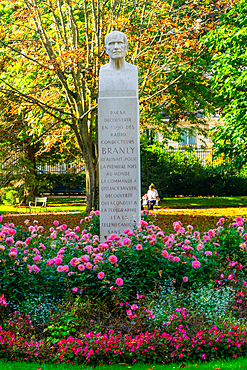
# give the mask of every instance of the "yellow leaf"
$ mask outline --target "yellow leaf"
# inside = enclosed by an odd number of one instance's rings
[[[187,39],[185,43],[185,46],[188,47],[190,46],[190,40]]]

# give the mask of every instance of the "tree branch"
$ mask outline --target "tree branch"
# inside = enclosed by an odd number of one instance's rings
[[[171,83],[169,85],[153,94],[147,98],[141,101],[140,103],[146,102],[147,101],[160,93],[165,91],[170,87],[175,84],[178,80],[182,78],[192,66],[200,56],[202,54],[205,49],[205,46],[200,53],[194,59],[190,66],[179,76]],[[163,103],[159,106],[162,106],[166,103]]]
[[[43,68],[51,70],[53,69],[48,66],[43,65],[43,64],[36,60],[28,56],[14,48],[9,45],[1,40],[0,39],[0,43],[6,47],[20,55],[21,55],[25,58],[39,65]]]
[[[62,27],[65,41],[66,47],[67,49],[68,45],[68,41],[66,31],[65,23],[63,15],[61,5],[62,7],[61,0],[58,0],[58,5],[60,17]]]
[[[36,12],[36,18],[33,18],[37,32],[39,32],[42,44],[50,60],[53,65],[54,70],[58,77],[61,82],[62,85],[68,98],[68,102],[69,100],[72,105],[71,97],[72,101],[75,96],[75,95],[69,88],[65,77],[57,61],[51,45],[47,35],[43,26],[40,13],[37,4],[36,0],[33,0]]]
[[[21,96],[24,100],[28,102],[33,102],[31,103],[35,104],[43,109],[45,107],[52,110],[57,111],[58,111],[60,114],[61,110],[60,108],[53,107],[46,104],[33,97],[28,96],[28,95],[23,93],[19,91],[2,79],[0,79],[1,83],[2,82],[10,88],[12,92],[16,93],[18,95],[16,96]],[[9,90],[0,89],[5,94],[9,93]],[[63,112],[63,114],[71,116],[75,116],[67,112]]]

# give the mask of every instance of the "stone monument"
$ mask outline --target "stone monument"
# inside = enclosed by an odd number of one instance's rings
[[[114,233],[122,235],[124,230],[128,228],[132,230],[134,219],[137,224],[140,220],[141,209],[140,204],[140,140],[139,117],[138,86],[138,68],[135,66],[126,62],[125,58],[128,48],[128,42],[125,34],[118,31],[114,31],[105,36],[105,50],[110,58],[110,62],[100,68],[99,83],[98,116],[99,148],[99,185],[100,207],[100,224],[101,240],[103,241],[104,237]]]

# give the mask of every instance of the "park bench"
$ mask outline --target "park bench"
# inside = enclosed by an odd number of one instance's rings
[[[30,212],[30,214],[33,208],[35,210],[40,209],[40,213],[43,207],[44,210],[47,210],[47,197],[36,197],[34,202],[29,202],[29,206]]]

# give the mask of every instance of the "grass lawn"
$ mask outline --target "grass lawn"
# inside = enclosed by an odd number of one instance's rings
[[[197,230],[203,232],[211,228],[214,228],[216,223],[220,217],[224,217],[227,222],[231,222],[235,220],[237,216],[247,217],[247,208],[232,208],[216,208],[194,209],[176,209],[156,210],[158,220],[157,225],[163,230],[172,231],[172,223],[179,220],[185,225],[191,225]]]
[[[159,207],[176,208],[201,207],[233,207],[237,206],[238,207],[242,207],[247,206],[247,197],[243,196],[233,196],[231,197],[179,197],[165,198],[159,202]]]
[[[185,226],[190,224],[197,230],[203,232],[211,228],[214,228],[216,223],[220,217],[225,217],[228,222],[232,222],[238,216],[247,217],[247,197],[186,197],[182,198],[165,198],[165,201],[161,201],[159,207],[154,210],[157,214],[158,222],[156,224],[168,233],[173,232],[172,225],[174,221],[181,221]],[[28,218],[31,222],[35,219],[39,220],[39,224],[48,229],[56,218],[61,223],[66,223],[68,227],[73,228],[78,225],[85,214],[86,205],[84,199],[79,197],[52,197],[48,199],[48,213],[44,213],[30,214],[28,208],[26,213],[22,215],[17,212],[15,207],[0,205],[0,213],[2,213],[4,222],[12,222],[17,225],[22,224]],[[57,212],[69,212],[61,215]],[[187,207],[195,207],[193,210]]]
[[[168,209],[200,208],[227,207],[247,207],[247,197],[238,196],[240,197],[179,197],[165,198],[159,202],[158,210],[163,208]],[[48,197],[47,207],[47,211],[52,213],[61,212],[85,212],[86,206],[85,202],[84,197]],[[12,206],[8,206],[0,204],[0,214],[13,213],[25,213],[29,214],[29,207],[22,207],[20,212],[16,207]]]
[[[47,206],[47,212],[72,212],[70,211],[77,212],[85,212],[86,207],[85,198],[83,197],[48,197]],[[27,207],[21,206],[21,210],[14,206],[8,205],[8,206],[1,204],[0,205],[0,212],[1,214],[12,213],[25,213],[29,214],[30,210],[28,206]],[[39,213],[40,211],[38,208],[37,212]],[[34,213],[34,210],[32,210],[32,213]]]
[[[227,362],[221,361],[215,361],[208,363],[187,364],[183,364],[186,366],[181,366],[181,364],[157,365],[140,364],[134,365],[128,365],[124,364],[112,365],[106,366],[108,365],[93,367],[82,365],[56,364],[40,364],[36,363],[16,362],[0,362],[0,370],[85,370],[113,370],[117,369],[122,370],[128,369],[137,370],[171,370],[185,368],[195,369],[202,370],[213,370],[217,369],[224,370],[232,370],[247,369],[247,358],[239,358],[239,359],[228,361]]]

